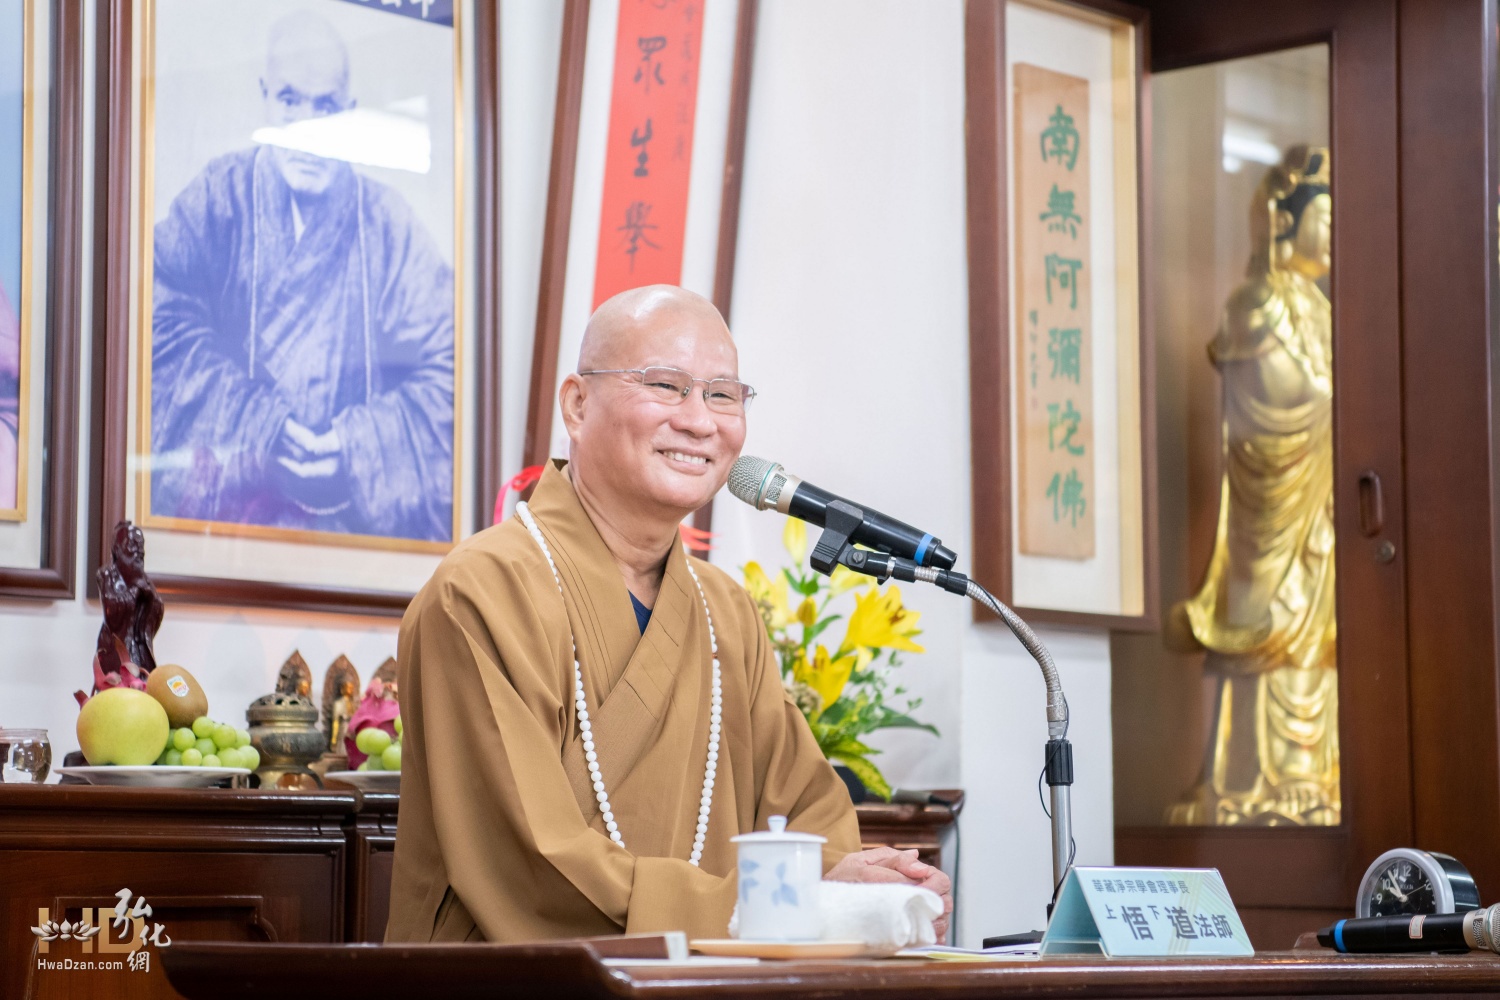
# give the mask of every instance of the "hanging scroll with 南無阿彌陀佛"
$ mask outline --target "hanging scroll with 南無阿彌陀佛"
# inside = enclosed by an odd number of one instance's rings
[[[1094,416],[1091,359],[1091,280],[1088,139],[1089,81],[1027,64],[1014,65],[1015,368],[1018,475],[1019,550],[1027,555],[1089,560],[1095,555]]]

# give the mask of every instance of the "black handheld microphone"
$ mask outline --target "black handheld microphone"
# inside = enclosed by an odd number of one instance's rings
[[[825,526],[828,505],[843,499],[813,486],[786,472],[783,466],[754,456],[741,456],[732,467],[728,482],[731,494],[758,509],[774,509],[820,527]],[[865,506],[846,501],[863,512],[863,522],[848,540],[883,552],[913,560],[918,565],[950,570],[956,563],[956,554],[932,535]]]
[[[1461,913],[1361,918],[1341,920],[1318,932],[1318,941],[1324,946],[1346,953],[1464,951],[1479,950],[1500,953],[1500,904]]]

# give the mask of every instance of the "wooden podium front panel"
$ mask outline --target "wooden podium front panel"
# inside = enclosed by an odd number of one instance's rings
[[[38,960],[124,960],[125,954],[103,954],[76,941],[51,941],[45,956],[32,930],[45,907],[53,921],[78,921],[87,907],[111,916],[123,888],[152,908],[144,929],[159,923],[169,941],[338,942],[344,935],[345,819],[354,813],[358,800],[353,794],[225,790],[169,790],[0,784],[0,997],[109,996],[170,996],[159,968],[162,948],[150,945],[151,967],[143,972],[38,968]]]

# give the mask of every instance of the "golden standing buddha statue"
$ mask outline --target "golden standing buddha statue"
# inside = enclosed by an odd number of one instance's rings
[[[1208,355],[1223,379],[1223,473],[1216,540],[1200,592],[1173,608],[1168,629],[1175,647],[1208,650],[1204,668],[1217,679],[1214,717],[1201,781],[1166,812],[1168,824],[1336,825],[1340,819],[1333,498],[1331,304],[1318,282],[1331,272],[1330,162],[1326,148],[1293,147],[1259,185],[1252,211],[1252,254],[1246,281],[1231,294]]]

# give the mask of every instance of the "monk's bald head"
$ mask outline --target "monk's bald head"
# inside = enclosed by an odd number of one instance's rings
[[[265,82],[273,81],[294,87],[303,94],[313,96],[331,95],[336,99],[347,101],[349,90],[349,55],[343,39],[326,19],[309,10],[300,10],[276,20],[269,33]]]
[[[655,352],[666,350],[685,337],[726,348],[730,355],[736,354],[729,331],[716,307],[702,296],[677,286],[667,285],[649,285],[618,293],[600,305],[588,322],[580,348],[577,371],[671,363]],[[694,372],[704,377],[714,377],[734,372]]]
[[[266,67],[260,82],[267,122],[282,138],[270,142],[271,161],[286,184],[298,199],[318,198],[325,194],[339,175],[338,161],[307,152],[305,130],[300,141],[293,141],[294,130],[312,127],[312,120],[351,110],[356,104],[350,93],[350,61],[344,41],[328,21],[310,10],[296,11],[277,20],[270,30]]]
[[[558,397],[569,436],[572,479],[593,516],[665,525],[669,535],[683,516],[706,504],[724,483],[743,444],[746,429],[744,409],[711,405],[706,396],[709,379],[739,379],[737,351],[721,314],[706,298],[675,286],[653,285],[622,292],[603,303],[590,319],[583,338],[577,372],[565,378]],[[680,384],[681,376],[667,373],[649,382],[638,372],[651,368],[674,368],[697,379],[685,395],[662,390],[663,384]]]

